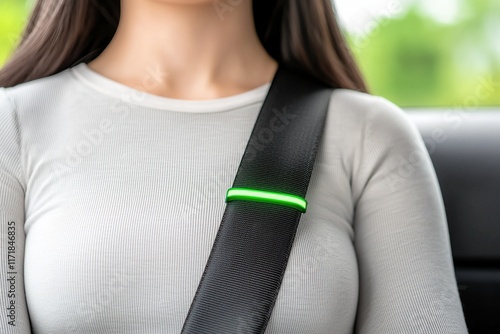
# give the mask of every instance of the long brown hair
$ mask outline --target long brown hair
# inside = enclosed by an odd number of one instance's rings
[[[120,0],[67,1],[61,0],[37,0],[27,24],[12,55],[0,72],[0,87],[8,87],[54,74],[82,62],[89,62],[98,56],[110,42],[117,28],[120,15]],[[254,20],[258,37],[269,54],[279,63],[283,63],[302,72],[310,75],[333,87],[350,89],[367,92],[367,87],[350,51],[337,21],[336,12],[331,0],[253,0]]]

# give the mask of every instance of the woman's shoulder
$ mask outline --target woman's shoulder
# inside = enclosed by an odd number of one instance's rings
[[[10,87],[0,87],[0,103],[8,103],[5,101],[9,101],[19,113],[26,108],[23,107],[38,107],[51,97],[61,93],[63,91],[67,91],[68,85],[71,79],[70,69],[68,68],[57,73],[47,76],[18,84]]]
[[[358,135],[366,138],[395,140],[404,137],[407,139],[417,139],[420,135],[415,124],[411,120],[407,112],[390,100],[384,97],[349,89],[334,89],[331,98],[329,108],[330,125],[339,130],[344,129],[354,136]]]
[[[428,160],[425,145],[417,127],[405,111],[387,98],[347,89],[335,89],[332,93],[324,132],[325,154],[324,158],[330,161],[340,160],[351,179],[354,198],[358,198],[365,185],[373,174],[392,175],[401,165],[401,161],[410,161],[417,156]],[[387,177],[388,186],[392,186],[391,178]]]
[[[339,88],[341,89],[334,89],[332,92],[330,108],[334,113],[340,113],[345,118],[352,118],[359,121],[373,118],[374,116],[378,117],[395,118],[407,118],[406,112],[400,107],[390,100],[384,97],[363,92],[350,89]]]

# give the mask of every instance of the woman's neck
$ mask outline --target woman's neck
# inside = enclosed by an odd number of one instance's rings
[[[121,15],[117,30],[111,42],[98,57],[88,64],[91,69],[109,78],[152,94],[183,99],[207,99],[234,95],[254,88],[271,81],[279,64],[266,51],[257,36],[253,19],[252,4],[251,0],[214,2],[210,0],[177,1],[173,0],[153,1],[122,0]]]

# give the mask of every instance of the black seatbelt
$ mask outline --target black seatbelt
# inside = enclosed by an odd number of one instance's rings
[[[233,184],[226,194],[226,208],[207,263],[183,327],[182,334],[250,334],[264,333],[278,294],[300,218],[307,205],[305,199],[333,88],[280,63],[249,139]]]

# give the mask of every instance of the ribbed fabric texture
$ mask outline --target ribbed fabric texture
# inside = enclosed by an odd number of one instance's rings
[[[209,100],[179,100],[143,93],[144,87],[129,87],[104,77],[82,63],[57,74],[0,90],[0,333],[47,334],[115,334],[179,333],[204,269],[225,208],[225,192],[231,186],[246,145],[270,84],[233,96]],[[402,110],[385,99],[340,88],[334,92],[307,194],[308,210],[302,216],[278,298],[265,333],[270,334],[336,334],[467,333],[453,269],[444,205],[434,169],[417,129]]]

